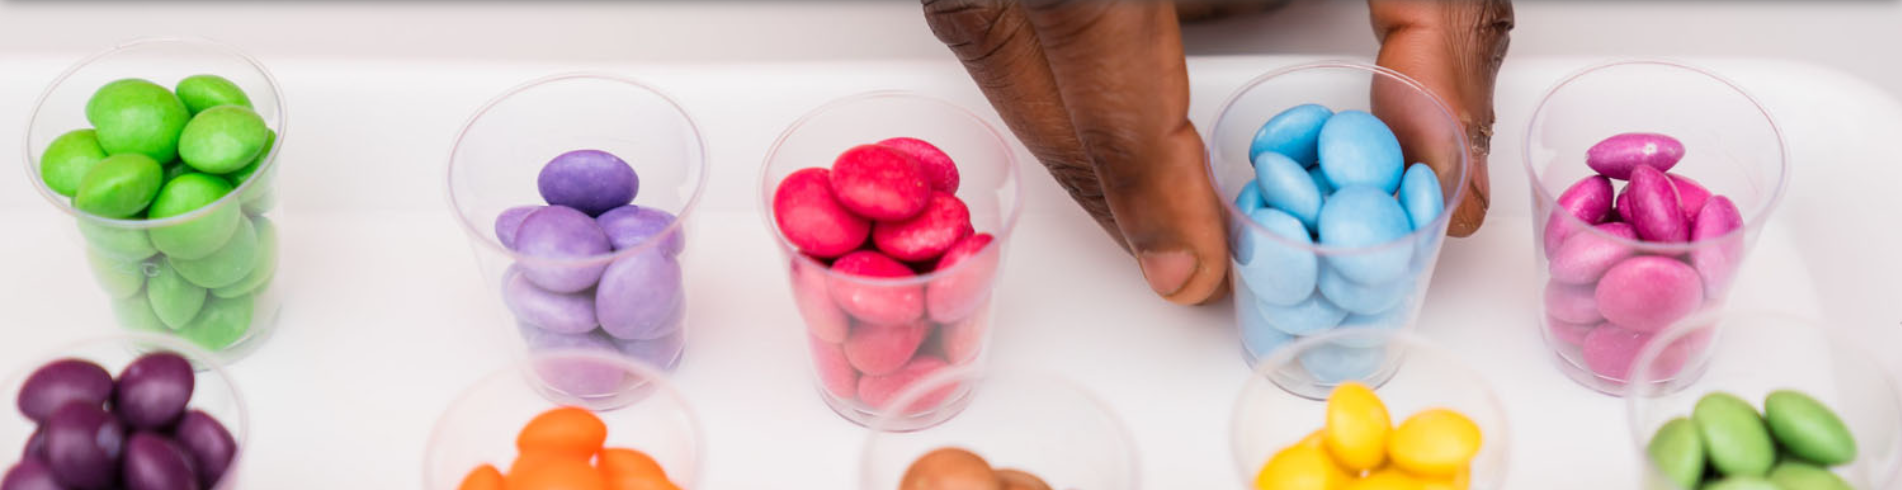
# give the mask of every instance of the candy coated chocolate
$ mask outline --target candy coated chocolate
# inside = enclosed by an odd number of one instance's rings
[[[891,221],[908,219],[924,209],[929,201],[931,188],[923,171],[917,161],[894,149],[876,145],[861,145],[845,151],[834,162],[831,174],[831,188],[839,203],[846,209],[867,219],[882,221]]]
[[[517,270],[511,269],[505,280],[502,293],[505,304],[519,321],[556,333],[579,334],[593,330],[597,325],[595,296],[590,290],[574,293],[559,293],[546,290],[536,285]]]
[[[959,188],[961,177],[957,167],[951,158],[944,151],[932,144],[916,138],[906,137],[896,137],[880,141],[875,144],[896,150],[914,159],[918,164],[926,179],[931,190],[955,194]]]
[[[1553,281],[1571,284],[1590,284],[1597,281],[1607,270],[1621,261],[1636,254],[1636,249],[1627,241],[1636,241],[1638,237],[1632,226],[1624,223],[1604,223],[1595,227],[1604,234],[1582,232],[1573,234],[1549,258],[1548,268]]]
[[[1248,153],[1252,163],[1265,153],[1272,152],[1285,156],[1307,168],[1317,165],[1319,139],[1324,126],[1334,113],[1327,108],[1317,104],[1303,104],[1285,110],[1271,118],[1256,132],[1251,141]]]
[[[1268,206],[1281,210],[1301,220],[1304,226],[1311,228],[1316,225],[1323,199],[1323,195],[1300,163],[1278,153],[1268,152],[1257,156],[1254,165],[1256,176],[1255,182]]]
[[[808,168],[793,173],[782,180],[775,192],[773,203],[773,216],[780,233],[799,251],[821,258],[836,258],[860,248],[870,235],[871,225],[869,220],[846,209],[834,195],[831,185],[831,171],[823,168]]]
[[[902,393],[913,385],[948,366],[944,360],[929,356],[917,356],[897,372],[881,376],[862,376],[857,390],[860,399],[873,409],[884,410]],[[958,386],[949,385],[918,398],[905,410],[912,411],[919,411],[939,406]]]
[[[659,338],[671,334],[680,327],[679,323],[685,307],[681,267],[677,260],[651,249],[641,251],[616,259],[601,276],[595,299],[596,316],[605,332],[617,338],[642,340]]]
[[[1544,292],[1545,313],[1552,319],[1569,323],[1582,324],[1595,324],[1603,320],[1603,316],[1599,311],[1595,295],[1595,286],[1588,284],[1575,284],[1559,281],[1555,278],[1547,283]]]
[[[934,191],[924,209],[912,217],[901,221],[880,221],[873,224],[872,239],[878,250],[895,259],[910,262],[920,262],[936,259],[960,241],[974,233],[969,210],[963,201],[946,192]]]
[[[1632,132],[1615,135],[1596,144],[1587,150],[1586,164],[1602,175],[1615,179],[1628,180],[1638,167],[1649,167],[1660,172],[1669,171],[1685,155],[1685,147],[1677,140],[1664,134]]]
[[[545,207],[541,205],[523,205],[509,208],[498,214],[494,226],[494,231],[499,242],[509,249],[515,249],[515,239],[522,223],[530,214]]]
[[[1608,321],[1623,328],[1642,333],[1654,332],[1690,315],[1703,305],[1705,295],[1703,284],[1696,270],[1683,262],[1672,258],[1646,255],[1630,258],[1612,267],[1596,285],[1595,298],[1601,312]]]
[[[1690,239],[1701,244],[1690,252],[1690,261],[1702,279],[1707,295],[1719,298],[1730,286],[1733,276],[1743,257],[1743,234],[1734,232],[1742,228],[1743,224],[1740,212],[1728,198],[1723,196],[1714,196],[1709,199],[1699,212]]]
[[[1340,189],[1358,186],[1370,187],[1390,196],[1397,188],[1402,176],[1404,161],[1401,145],[1390,128],[1375,116],[1366,112],[1349,110],[1337,113],[1326,121],[1318,137],[1319,164],[1331,184]]]
[[[931,319],[943,323],[954,323],[978,315],[992,291],[992,283],[1001,255],[1001,247],[990,246],[995,240],[990,233],[976,233],[968,236],[954,245],[939,259],[934,271],[937,275],[926,287],[926,307]]]
[[[608,265],[598,260],[579,260],[608,254],[612,249],[607,237],[588,214],[565,206],[549,206],[529,214],[523,221],[516,235],[516,248],[522,255],[546,259],[559,259],[543,262],[531,261],[521,264],[524,274],[537,285],[554,292],[571,293],[582,291],[594,286]]]
[[[609,210],[596,218],[597,223],[607,236],[614,250],[624,250],[641,246],[664,232],[676,219],[674,215],[658,208],[634,205],[626,205]],[[660,252],[670,257],[676,256],[684,249],[684,233],[677,228],[667,234],[658,245]]]
[[[920,321],[915,323],[886,326],[860,323],[854,326],[843,346],[845,354],[852,366],[863,374],[875,376],[890,374],[903,367],[912,358],[931,331],[930,324]]]
[[[1307,299],[1290,306],[1283,306],[1260,302],[1255,303],[1269,324],[1287,334],[1298,336],[1312,335],[1337,327],[1349,313],[1333,304],[1320,294],[1315,294]]]
[[[1631,172],[1629,184],[1624,191],[1630,198],[1626,211],[1627,219],[1637,231],[1638,236],[1647,241],[1671,243],[1684,242],[1688,240],[1690,232],[1690,223],[1684,214],[1677,194],[1669,178],[1662,173],[1648,166],[1641,166]]]
[[[1326,256],[1326,261],[1349,279],[1365,284],[1379,284],[1393,280],[1406,273],[1413,248],[1409,246],[1383,246],[1404,238],[1412,231],[1407,214],[1391,194],[1369,187],[1346,187],[1334,193],[1323,206],[1319,226],[1320,243],[1331,247],[1362,250],[1345,251]]]
[[[1308,231],[1296,217],[1275,208],[1262,208],[1250,214],[1250,219],[1282,240],[1263,235],[1251,227],[1239,226],[1234,253],[1237,278],[1246,283],[1256,302],[1279,305],[1291,305],[1301,302],[1313,294],[1320,268],[1319,261],[1314,252],[1303,245],[1311,243]]]
[[[924,315],[924,286],[908,281],[889,283],[884,280],[913,278],[913,271],[903,263],[877,252],[859,251],[844,256],[835,261],[831,269],[836,273],[828,278],[829,289],[833,298],[845,312],[863,322],[884,325],[908,324]]]
[[[538,176],[537,184],[540,194],[548,204],[569,207],[591,216],[597,216],[609,210],[632,202],[639,190],[639,180],[637,174],[629,164],[613,154],[599,150],[588,149],[571,151],[557,156],[544,165]]]

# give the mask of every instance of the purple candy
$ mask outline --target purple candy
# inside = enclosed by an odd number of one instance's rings
[[[1548,254],[1552,253],[1572,234],[1580,229],[1568,220],[1563,219],[1561,212],[1568,212],[1586,224],[1598,224],[1610,216],[1612,203],[1614,195],[1610,180],[1602,176],[1588,176],[1575,183],[1560,195],[1557,200],[1558,208],[1554,210],[1546,226],[1544,244]]]
[[[577,293],[558,293],[546,290],[536,285],[522,274],[512,272],[507,275],[503,289],[504,302],[519,321],[553,332],[575,334],[588,332],[597,326],[593,291],[584,291]]]
[[[1579,346],[1584,344],[1585,340],[1594,329],[1599,328],[1601,324],[1593,324],[1587,323],[1583,324],[1566,322],[1547,315],[1548,329],[1552,337],[1568,345]]]
[[[1589,284],[1598,280],[1609,268],[1628,257],[1637,254],[1632,246],[1613,238],[1593,233],[1576,233],[1564,242],[1550,258],[1548,266],[1553,281],[1571,284]],[[1599,231],[1626,240],[1638,240],[1632,225],[1624,223],[1606,223],[1595,226]]]
[[[129,490],[196,490],[200,488],[197,474],[192,465],[189,454],[182,448],[162,436],[147,432],[140,432],[131,436],[127,442],[122,465],[125,488]]]
[[[613,394],[623,387],[627,372],[617,365],[587,356],[564,355],[538,359],[535,363],[536,372],[549,387],[569,395],[581,397],[592,397]],[[523,325],[522,330],[531,351],[574,351],[597,352],[618,356],[622,355],[608,337],[596,332],[581,334],[562,334],[543,331],[535,327]]]
[[[601,150],[576,150],[557,156],[545,165],[538,176],[538,189],[545,201],[551,205],[568,206],[593,217],[616,207],[628,204],[637,196],[640,181],[633,168],[620,158]]]
[[[43,425],[46,435],[45,455],[47,464],[61,483],[66,487],[86,489],[107,488],[118,481],[119,463],[125,441],[126,427],[116,418],[99,407],[83,403],[69,403],[56,410]]]
[[[1691,237],[1693,241],[1702,242],[1715,239],[1715,243],[1701,244],[1690,252],[1690,260],[1702,279],[1708,296],[1719,297],[1726,291],[1743,255],[1742,234],[1727,237],[1744,225],[1740,212],[1728,198],[1720,195],[1711,197],[1698,213]]]
[[[1710,191],[1699,183],[1687,177],[1675,174],[1666,174],[1679,198],[1680,207],[1689,222],[1694,223],[1697,215],[1704,205],[1712,195]]]
[[[1659,171],[1647,166],[1641,166],[1631,172],[1630,184],[1624,189],[1630,200],[1627,207],[1627,220],[1635,229],[1639,237],[1646,241],[1669,243],[1685,242],[1689,239],[1690,228],[1688,220],[1683,213],[1679,198],[1669,178]]]
[[[515,250],[515,239],[521,225],[528,215],[545,207],[538,205],[528,205],[508,208],[498,215],[494,227],[494,232],[501,243],[508,249]]]
[[[64,490],[64,486],[60,484],[50,468],[46,463],[34,458],[28,458],[20,461],[5,473],[4,477],[0,479],[0,490]]]
[[[608,237],[611,244],[616,251],[635,247],[664,231],[675,220],[675,216],[660,209],[635,205],[626,205],[601,214],[596,221]],[[677,229],[667,235],[660,248],[669,257],[677,256],[685,246],[681,231]]]
[[[27,443],[23,449],[22,454],[22,459],[37,459],[44,458],[45,432],[43,427],[37,427],[29,438]]]
[[[657,339],[645,340],[613,340],[621,352],[627,356],[664,370],[670,370],[677,366],[681,359],[684,345],[684,330],[677,329],[671,334]]]
[[[195,410],[186,413],[172,433],[176,442],[186,450],[196,471],[197,479],[206,486],[213,486],[224,476],[237,452],[236,440],[216,419],[201,411]]]
[[[549,259],[582,259],[606,254],[612,251],[608,239],[591,217],[575,209],[562,206],[550,206],[529,214],[524,220],[516,236],[517,251],[527,256]],[[586,290],[597,282],[606,266],[598,261],[575,260],[572,264],[559,261],[542,262],[530,260],[521,264],[525,276],[539,286],[553,292],[572,293]]]
[[[621,339],[642,340],[660,338],[678,330],[678,316],[684,305],[682,289],[682,272],[676,260],[650,250],[638,252],[616,260],[603,275],[596,296],[596,316],[607,333]]]
[[[1653,133],[1625,133],[1610,137],[1592,146],[1587,153],[1587,165],[1602,175],[1615,179],[1628,180],[1637,167],[1647,166],[1661,172],[1670,170],[1685,155],[1685,148],[1680,142],[1669,136]]]
[[[1589,285],[1568,284],[1552,280],[1546,285],[1544,297],[1546,312],[1552,319],[1575,324],[1594,324],[1602,320],[1595,297],[1595,289]]]
[[[183,415],[191,398],[195,383],[195,376],[190,362],[175,354],[162,352],[144,355],[127,366],[120,374],[113,404],[114,412],[129,426],[135,429],[154,430],[169,427]]]
[[[1694,313],[1702,304],[1705,296],[1703,284],[1696,270],[1678,259],[1656,256],[1638,256],[1626,260],[1611,268],[1598,283],[1594,295],[1600,311],[1608,321],[1623,328],[1642,333],[1655,332]]]
[[[103,368],[90,362],[74,359],[62,359],[44,365],[31,374],[20,389],[17,400],[17,407],[28,419],[42,423],[57,409],[69,402],[78,401],[101,407],[111,396],[114,386],[112,376]]]

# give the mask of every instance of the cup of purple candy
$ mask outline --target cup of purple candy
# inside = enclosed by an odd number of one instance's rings
[[[565,73],[517,86],[487,104],[466,124],[455,145],[448,169],[451,202],[472,243],[483,279],[493,285],[510,318],[505,323],[529,351],[578,349],[612,353],[671,370],[680,361],[685,342],[686,292],[681,261],[686,233],[683,224],[700,195],[705,175],[704,145],[693,121],[671,98],[637,81],[608,75]]]
[[[1541,305],[1538,324],[1562,371],[1582,385],[1609,394],[1622,394],[1639,351],[1663,328],[1724,308],[1741,264],[1781,196],[1788,177],[1788,159],[1782,136],[1770,114],[1743,89],[1711,72],[1667,61],[1620,61],[1589,68],[1566,79],[1549,91],[1533,114],[1524,148],[1533,201],[1533,231]],[[1711,340],[1707,337],[1675,341],[1670,348],[1686,376],[1700,372]]]

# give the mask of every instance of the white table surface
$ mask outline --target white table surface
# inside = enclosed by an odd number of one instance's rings
[[[288,292],[277,334],[232,370],[252,408],[253,428],[242,488],[415,488],[421,485],[422,452],[435,417],[464,387],[508,361],[508,330],[448,209],[442,175],[453,134],[480,103],[512,85],[556,71],[601,70],[641,77],[673,93],[702,125],[713,171],[687,253],[692,324],[691,345],[674,379],[698,409],[709,447],[702,489],[853,488],[863,431],[826,410],[810,387],[802,329],[756,200],[757,172],[770,141],[797,116],[831,98],[874,89],[907,89],[943,96],[993,114],[956,65],[946,62],[737,65],[562,65],[354,62],[298,58],[266,58],[286,92],[294,125],[282,155],[284,263],[278,285]],[[1245,377],[1227,304],[1198,308],[1172,306],[1152,296],[1133,264],[1037,167],[1026,168],[1026,205],[1000,286],[992,358],[999,368],[1056,370],[1092,388],[1122,416],[1138,443],[1145,489],[1240,488],[1225,434],[1232,401]],[[1740,277],[1735,302],[1806,315],[1829,314],[1830,327],[1868,339],[1872,349],[1902,345],[1902,260],[1891,252],[1902,239],[1895,182],[1902,181],[1902,103],[1870,84],[1827,69],[1779,60],[1691,60],[1723,72],[1756,93],[1776,115],[1789,137],[1795,180]],[[1479,235],[1447,244],[1418,329],[1466,357],[1489,377],[1510,411],[1511,469],[1506,488],[1604,489],[1634,487],[1639,466],[1621,402],[1574,385],[1557,371],[1537,335],[1526,181],[1518,156],[1528,111],[1547,87],[1590,59],[1513,59],[1498,84],[1499,118],[1493,164],[1494,210]],[[112,331],[110,310],[87,276],[67,218],[41,200],[17,165],[0,175],[0,272],[0,369],[23,369],[16,361],[70,341]],[[21,135],[30,103],[69,59],[0,57],[0,135]],[[1206,126],[1220,100],[1246,79],[1296,57],[1192,59],[1195,119]],[[0,137],[0,155],[21,156],[19,137]],[[1902,357],[1887,356],[1890,372],[1902,372]]]

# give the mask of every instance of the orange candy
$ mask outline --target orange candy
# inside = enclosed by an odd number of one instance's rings
[[[505,479],[506,490],[608,490],[604,476],[586,461],[551,455],[537,455],[525,454],[517,458]]]
[[[596,465],[606,479],[610,490],[678,490],[667,478],[663,468],[649,456],[641,452],[627,449],[611,448],[602,450],[597,457]]]
[[[505,476],[492,465],[485,464],[471,471],[458,490],[679,490],[667,477],[663,468],[653,459],[640,451],[616,448],[604,448],[607,428],[601,420],[588,410],[572,407],[562,407],[539,414],[523,428],[517,439],[519,454]]]
[[[601,420],[588,410],[574,407],[562,407],[545,412],[531,420],[518,435],[517,446],[523,455],[541,453],[559,455],[585,462],[602,449],[606,439],[607,428]]]
[[[468,474],[458,487],[459,490],[504,490],[504,477],[493,465],[484,464]]]

